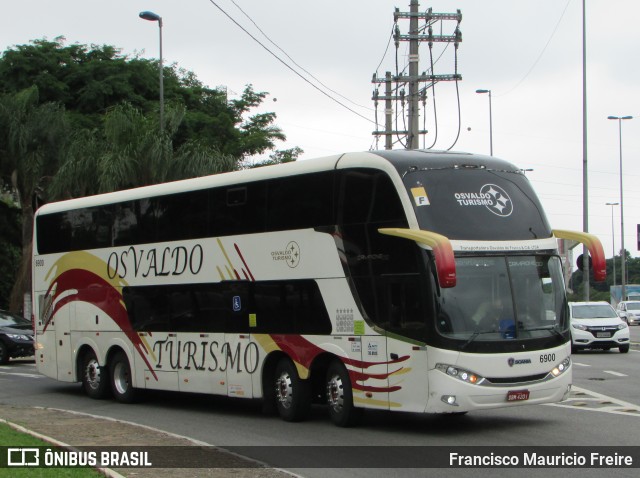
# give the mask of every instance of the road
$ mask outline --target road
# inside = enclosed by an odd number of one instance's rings
[[[628,354],[621,354],[616,350],[605,352],[585,352],[574,355],[574,390],[570,399],[560,404],[522,407],[471,413],[462,417],[437,416],[375,412],[367,412],[360,427],[340,430],[330,423],[322,406],[314,408],[311,418],[303,423],[286,423],[275,417],[262,415],[259,402],[191,394],[149,393],[143,403],[127,405],[108,400],[94,401],[83,395],[78,384],[64,384],[38,375],[31,360],[14,360],[9,366],[0,366],[0,404],[62,408],[139,423],[220,446],[239,447],[271,445],[279,448],[258,448],[245,451],[253,457],[269,461],[279,454],[291,455],[292,446],[310,446],[298,449],[312,457],[325,450],[323,465],[331,468],[287,468],[308,478],[332,476],[367,477],[384,477],[389,470],[361,468],[340,469],[343,459],[331,449],[321,447],[368,445],[357,449],[359,456],[379,462],[381,454],[390,453],[389,464],[396,469],[398,457],[411,462],[413,453],[423,453],[424,448],[409,448],[419,446],[526,446],[637,446],[640,441],[640,395],[636,386],[640,381],[640,349],[634,346]],[[603,472],[616,477],[637,476],[637,469],[563,469],[562,474],[568,477],[602,476]],[[515,476],[517,469],[479,469],[472,472],[477,476]],[[392,473],[397,477],[428,475],[427,471],[399,467]],[[446,477],[468,476],[469,469],[446,469]],[[527,476],[552,476],[549,469],[526,469]],[[266,449],[270,456],[263,456]]]

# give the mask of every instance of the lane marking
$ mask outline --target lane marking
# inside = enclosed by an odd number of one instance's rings
[[[4,372],[0,371],[1,376],[2,375],[10,375],[21,376],[31,378],[35,378],[39,379],[45,377],[42,375],[33,374],[14,372]]]
[[[592,411],[637,417],[640,418],[640,406],[627,402],[573,385],[570,397],[566,400],[560,403],[544,404],[547,406]]]
[[[615,371],[603,370],[604,373],[607,373],[615,376],[622,377],[627,377],[628,375],[618,372]]]
[[[573,365],[583,367],[591,367],[591,365],[577,362],[573,362]]]

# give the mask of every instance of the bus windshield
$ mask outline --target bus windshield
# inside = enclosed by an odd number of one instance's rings
[[[567,326],[564,286],[559,257],[550,255],[510,256],[460,257],[456,258],[457,283],[455,287],[441,290],[437,320],[437,331],[447,338],[468,341],[510,341],[516,339],[542,338],[565,331]]]

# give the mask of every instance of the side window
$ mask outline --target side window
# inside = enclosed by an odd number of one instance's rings
[[[244,185],[240,185],[213,189],[209,191],[209,235],[214,236],[223,236],[264,232],[266,219],[266,187],[264,182],[257,182]]]
[[[331,322],[316,282],[311,280],[289,281],[250,282],[246,281],[226,281],[222,283],[127,287],[123,288],[123,298],[132,325],[135,331],[191,332],[264,333],[331,334]]]
[[[406,222],[403,207],[395,187],[387,174],[382,171],[365,169],[357,169],[341,171],[339,194],[340,199],[338,223],[345,224],[399,222]]]
[[[157,219],[157,242],[184,240],[201,238],[207,236],[208,210],[208,192],[203,190],[164,196],[155,199],[154,215]]]
[[[296,280],[294,281],[279,281],[257,282],[251,284],[251,307],[255,314],[255,326],[250,330],[255,333],[285,333],[308,334],[331,334],[331,322],[317,284],[314,280]]]
[[[269,231],[310,228],[335,224],[333,200],[333,182],[334,172],[330,171],[276,179],[268,181],[268,197],[267,202],[268,206],[267,227]]]
[[[113,246],[124,246],[132,244],[140,244],[156,242],[156,226],[155,213],[152,201],[148,199],[137,200],[115,204],[113,228]]]

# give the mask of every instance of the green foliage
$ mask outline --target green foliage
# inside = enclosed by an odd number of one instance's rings
[[[303,153],[302,149],[298,147],[288,149],[284,150],[278,150],[269,155],[269,159],[254,164],[246,165],[247,168],[253,168],[286,163],[296,161],[299,155]]]
[[[15,280],[15,271],[17,271],[20,263],[21,247],[21,218],[20,209],[13,204],[0,199],[0,305],[0,309],[9,309],[9,302],[10,296]]]
[[[606,266],[607,276],[605,282],[595,282],[592,273],[590,275],[590,300],[604,300],[608,302],[611,300],[610,289],[614,282],[613,273],[613,259],[606,259]],[[625,262],[627,284],[640,284],[640,258],[632,258],[628,250],[624,252],[626,253]],[[572,273],[569,286],[573,293],[568,294],[569,300],[576,301],[580,301],[584,300],[583,271],[576,270]],[[621,260],[620,256],[615,256],[616,274],[615,281],[617,285],[621,285]]]
[[[145,116],[157,115],[159,111],[159,99],[158,62],[139,58],[128,58],[115,47],[106,45],[65,45],[64,37],[58,37],[54,41],[36,40],[27,45],[20,45],[5,51],[0,60],[0,95],[35,87],[42,103],[53,102],[63,105],[74,128],[102,129],[102,117],[111,108],[126,102]],[[273,149],[276,141],[285,139],[285,135],[274,123],[276,115],[271,112],[250,115],[251,110],[261,105],[268,93],[255,91],[248,84],[240,98],[227,102],[226,93],[204,86],[196,77],[194,73],[180,69],[174,64],[163,67],[164,99],[167,104],[181,104],[184,108],[184,118],[172,139],[175,149],[192,140],[240,160]]]

